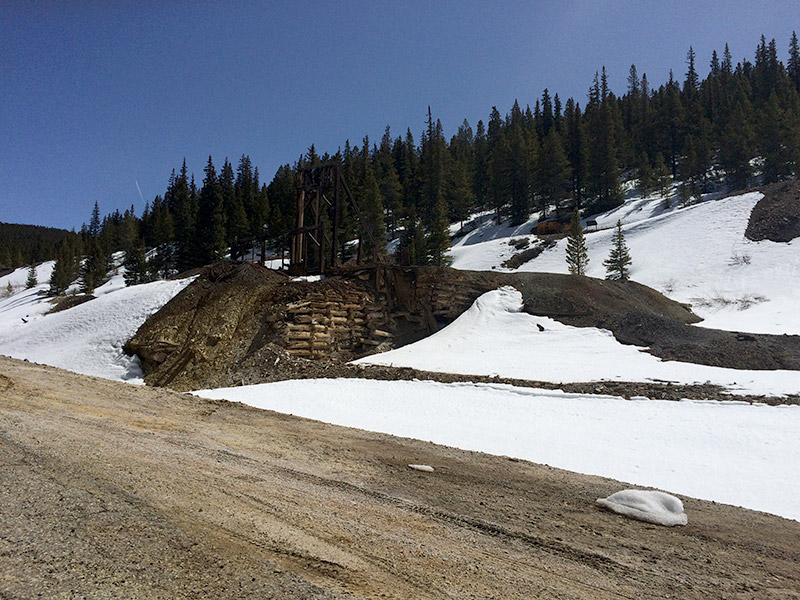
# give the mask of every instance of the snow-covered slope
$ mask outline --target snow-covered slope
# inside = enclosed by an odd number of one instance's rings
[[[97,298],[62,312],[45,314],[52,306],[45,297],[37,294],[49,286],[45,283],[30,290],[24,290],[0,301],[0,353],[17,358],[43,363],[80,373],[141,383],[141,371],[137,359],[126,356],[122,351],[122,346],[148,317],[162,306],[189,283],[190,279],[175,281],[161,281],[126,288],[120,274],[96,290]]]
[[[593,328],[571,327],[549,318],[533,316],[522,312],[522,295],[514,288],[502,288],[483,295],[464,313],[444,329],[416,343],[387,352],[358,359],[355,363],[405,366],[423,370],[506,377],[559,383],[603,380],[672,382],[688,384],[708,382],[727,387],[731,392],[761,395],[779,395],[794,394],[800,392],[800,371],[748,371],[706,366],[674,361],[663,361],[634,347],[619,343],[610,332]]]
[[[706,202],[685,208],[664,210],[662,200],[632,198],[622,206],[606,214],[594,216],[600,231],[587,230],[586,239],[590,259],[587,275],[601,278],[605,276],[604,262],[611,247],[612,225],[620,218],[633,262],[631,272],[632,279],[654,288],[675,300],[692,304],[694,312],[705,319],[701,326],[757,333],[800,334],[800,312],[796,308],[800,290],[800,240],[786,243],[748,241],[744,236],[751,210],[762,196],[756,192]],[[482,241],[480,229],[456,242],[452,250],[455,268],[486,270],[498,267],[513,251],[506,241],[484,230],[483,235],[492,237],[491,241]],[[520,271],[567,272],[565,258],[566,240],[561,240],[555,246],[521,267]]]
[[[37,266],[36,271],[38,284],[29,290],[25,288],[28,275],[28,267],[19,268],[11,273],[0,278],[0,336],[9,329],[21,323],[23,319],[27,320],[33,316],[45,313],[53,307],[42,299],[42,295],[49,289],[49,281],[55,261],[48,261]],[[11,285],[11,295],[6,295]]]

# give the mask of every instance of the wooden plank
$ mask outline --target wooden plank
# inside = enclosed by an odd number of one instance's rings
[[[286,352],[293,356],[304,357],[309,357],[313,356],[312,351],[307,349],[288,349]]]
[[[306,324],[302,324],[288,323],[287,326],[288,331],[309,331],[313,329],[317,331],[325,331],[329,328],[322,324],[317,323],[315,324],[310,322]]]
[[[292,340],[309,340],[313,339],[322,340],[328,340],[332,337],[327,333],[318,332],[300,331],[287,332],[287,339]]]

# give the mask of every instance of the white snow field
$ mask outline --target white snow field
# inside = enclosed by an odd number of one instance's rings
[[[599,231],[586,231],[586,242],[590,259],[586,275],[602,278],[606,275],[603,263],[610,250],[614,224],[620,218],[632,260],[631,279],[653,288],[678,301],[692,304],[694,312],[706,320],[700,326],[755,333],[800,334],[800,312],[797,308],[800,291],[800,240],[784,243],[748,241],[744,236],[751,210],[763,194],[755,192],[706,202],[684,208],[664,210],[661,198],[632,199],[613,211],[591,217],[598,222]],[[454,268],[482,270],[502,269],[499,264],[515,252],[508,244],[507,229],[485,225],[456,241],[451,251]],[[568,273],[565,258],[566,240],[562,239],[554,246],[518,270]],[[526,235],[536,221],[532,221],[520,228]]]
[[[382,381],[342,379],[289,381],[195,392],[205,398],[220,398],[331,423],[424,440],[465,449],[515,457],[578,472],[615,478],[636,485],[660,488],[675,493],[742,506],[800,520],[800,444],[800,406],[751,405],[739,402],[625,400],[613,397],[577,395],[503,385],[445,384],[422,381]],[[409,455],[408,463],[418,462]]]
[[[22,291],[0,301],[0,354],[50,365],[83,374],[140,383],[142,375],[138,359],[123,354],[122,346],[135,332],[142,323],[188,284],[192,280],[160,281],[126,288],[121,275],[117,275],[95,291],[97,298],[68,310],[50,314],[44,314],[53,307],[45,298],[36,294],[49,288],[48,283],[40,284],[35,288]]]
[[[522,296],[516,289],[506,287],[483,294],[470,308],[444,329],[413,344],[383,353],[357,359],[354,363],[409,367],[429,371],[494,376],[561,383],[609,380],[626,381],[655,381],[687,384],[708,382],[726,387],[734,394],[779,395],[797,394],[800,390],[800,371],[748,371],[706,366],[674,361],[664,361],[635,347],[619,343],[610,332],[594,328],[571,327],[549,318],[533,316],[522,312]]]

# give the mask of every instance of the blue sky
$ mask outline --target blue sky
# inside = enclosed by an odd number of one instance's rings
[[[515,99],[532,106],[544,88],[584,104],[594,73],[605,64],[612,90],[622,95],[631,63],[656,86],[665,82],[671,68],[682,81],[688,47],[693,45],[702,77],[713,52],[728,43],[735,61],[752,58],[761,35],[776,39],[781,59],[785,61],[792,30],[800,30],[798,1],[573,1],[283,2],[27,1],[3,0],[0,11],[0,221],[72,228],[88,220],[95,200],[103,214],[134,205],[138,215],[155,194],[163,194],[170,172],[185,160],[200,183],[209,153],[219,169],[226,156],[235,164],[246,153],[268,183],[279,165],[295,161],[313,142],[319,151],[335,152],[347,138],[359,146],[364,135],[377,142],[388,124],[394,137],[410,129],[418,141],[429,104],[449,138],[465,118],[474,126],[496,106],[505,115]]]

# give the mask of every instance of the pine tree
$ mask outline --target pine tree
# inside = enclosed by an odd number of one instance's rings
[[[486,189],[487,199],[496,212],[499,220],[508,202],[508,169],[507,165],[509,152],[508,142],[503,132],[503,126],[499,111],[493,106],[488,126],[487,135],[487,166]]]
[[[581,224],[580,213],[576,210],[573,215],[570,225],[570,233],[567,241],[566,254],[566,260],[569,272],[574,275],[584,276],[586,268],[589,262],[588,251],[586,247],[583,231]]]
[[[512,224],[517,225],[524,223],[530,215],[532,176],[537,154],[538,138],[534,135],[529,135],[525,127],[522,113],[517,102],[515,101],[504,136],[507,141],[507,180],[510,199],[510,215]],[[549,119],[552,128],[552,113]]]
[[[542,204],[542,209],[554,204],[557,208],[562,205],[563,201],[568,198],[570,193],[571,175],[569,161],[565,152],[561,137],[556,129],[552,128],[546,135],[539,153],[537,175],[538,189]]]
[[[587,181],[590,195],[593,196],[594,208],[600,212],[618,206],[622,201],[619,179],[618,138],[615,123],[615,112],[612,105],[616,105],[616,99],[609,95],[606,71],[603,67],[601,79],[596,72],[585,115],[587,122],[588,139],[587,166]]]
[[[106,256],[100,246],[98,238],[94,237],[90,237],[86,246],[86,254],[80,268],[81,291],[86,294],[92,294],[96,288],[103,284],[108,278],[108,261]]]
[[[95,202],[89,226],[86,232],[85,255],[80,268],[81,292],[90,294],[108,279],[108,258],[101,245],[102,229],[100,223],[98,203]]]
[[[370,157],[369,144],[369,138],[365,136],[356,166],[356,179],[354,183],[355,193],[360,206],[363,234],[362,239],[364,246],[362,253],[362,257],[368,260],[373,256],[385,254],[385,234],[383,204],[378,183]]]
[[[642,197],[648,196],[656,186],[654,179],[654,173],[647,156],[646,152],[642,151],[639,156],[638,174],[638,188]]]
[[[148,282],[150,279],[150,272],[148,268],[144,246],[141,240],[137,240],[130,250],[126,251],[126,256],[124,264],[125,268],[125,272],[123,276],[126,286],[130,286]]]
[[[26,282],[26,289],[30,289],[36,286],[38,282],[35,265],[31,264],[29,268],[27,277]]]
[[[789,78],[794,85],[796,90],[800,93],[800,44],[798,44],[798,35],[793,30],[789,51],[789,58],[787,64],[787,69]]]
[[[740,93],[741,101],[736,102],[722,134],[719,160],[722,167],[726,172],[727,179],[731,190],[738,190],[746,187],[751,170],[750,163],[752,156],[752,149],[753,131],[749,122],[750,106],[744,95]]]
[[[204,265],[218,260],[223,256],[225,249],[225,217],[221,187],[210,155],[208,162],[204,170],[205,176],[199,197],[196,232],[197,230],[197,254],[194,261],[196,266]]]
[[[763,171],[763,185],[783,180],[791,175],[793,155],[790,149],[793,145],[791,137],[792,124],[785,119],[785,114],[779,105],[777,95],[773,93],[762,108],[757,130],[758,146],[764,162]]]
[[[473,188],[476,208],[485,209],[487,190],[487,143],[485,127],[483,121],[479,120],[476,127],[476,131],[474,141],[474,155]]]
[[[100,233],[101,225],[99,209],[99,205],[95,201],[89,225],[88,231],[88,235],[94,238],[99,237]]]
[[[250,236],[250,228],[243,202],[237,190],[232,166],[226,157],[219,179],[226,224],[226,244],[231,248],[231,259],[236,260],[244,253],[243,244]]]
[[[678,161],[683,139],[682,135],[685,121],[683,107],[680,100],[678,83],[674,79],[671,71],[670,78],[662,93],[663,98],[657,118],[658,122],[657,130],[660,134],[660,147],[666,151],[665,155],[673,177],[677,177],[678,171]]]
[[[454,159],[450,161],[447,175],[446,196],[449,220],[452,222],[462,222],[469,216],[472,203],[472,188],[470,184],[467,165],[463,161]]]
[[[385,215],[385,228],[393,234],[397,226],[397,222],[401,217],[403,211],[402,198],[402,188],[392,152],[392,142],[389,125],[387,126],[381,141],[380,147],[375,158],[376,177],[377,177]]]
[[[571,182],[571,190],[575,208],[579,210],[582,206],[586,174],[586,145],[584,141],[584,128],[580,105],[575,103],[573,99],[569,98],[566,105],[565,112],[566,127],[567,131],[566,138],[567,156],[570,164]]]
[[[655,185],[665,202],[665,207],[670,208],[669,199],[669,194],[672,178],[669,169],[666,164],[663,156],[659,151],[656,155],[653,171],[653,174]]]
[[[79,267],[75,249],[71,245],[67,240],[63,240],[59,248],[50,278],[50,284],[49,295],[56,296],[65,294],[67,290],[79,274]]]
[[[621,221],[618,220],[615,232],[612,237],[612,248],[608,258],[603,262],[607,272],[606,279],[612,280],[627,281],[629,278],[629,271],[632,261],[624,237],[622,229]]]
[[[695,66],[695,53],[691,45],[687,54],[687,63],[688,69],[685,80],[683,92],[687,102],[690,102],[696,94],[699,88],[699,78]]]
[[[176,242],[175,262],[176,268],[179,272],[196,266],[196,242],[197,200],[194,191],[194,185],[189,183],[189,178],[185,158],[178,176],[172,175],[170,186],[165,197],[166,202],[173,219]]]
[[[426,238],[428,261],[432,264],[441,265],[447,262],[446,253],[449,247],[449,235],[447,215],[447,208],[444,189],[448,155],[440,121],[433,122],[431,111],[429,106],[426,132],[423,136],[420,163],[420,169],[422,176],[422,190],[420,212],[426,232]]]

